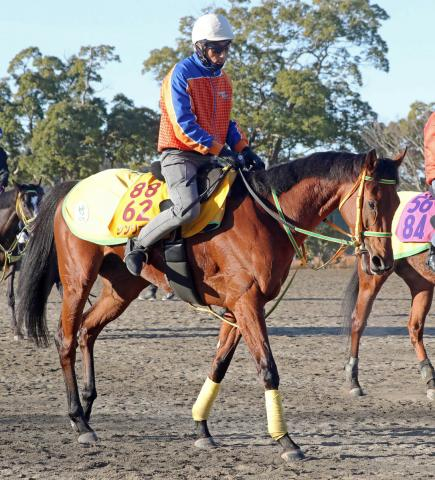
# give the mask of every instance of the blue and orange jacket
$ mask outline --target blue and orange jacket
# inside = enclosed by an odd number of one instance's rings
[[[214,73],[203,66],[195,53],[174,66],[164,79],[161,90],[161,115],[158,145],[159,152],[169,148],[198,152],[204,155],[208,154],[217,155],[225,143],[234,151],[239,152],[248,145],[245,135],[231,118],[232,100],[232,88],[230,80],[226,73],[221,69]]]

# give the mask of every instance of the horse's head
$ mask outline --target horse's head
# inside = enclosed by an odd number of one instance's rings
[[[365,157],[360,175],[350,191],[344,193],[340,206],[343,217],[353,232],[357,245],[357,253],[362,257],[362,266],[365,272],[371,274],[383,274],[392,268],[394,261],[391,240],[391,233],[393,216],[399,204],[399,198],[396,191],[398,179],[398,168],[406,154],[406,150],[398,154],[395,159],[378,159],[375,150],[371,150]]]
[[[25,223],[36,217],[39,211],[41,201],[44,194],[44,189],[41,187],[40,182],[37,184],[22,184],[14,183],[14,187],[17,193],[17,202],[16,207],[17,213],[21,220]]]

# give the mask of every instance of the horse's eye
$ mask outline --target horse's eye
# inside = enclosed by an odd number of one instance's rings
[[[368,205],[371,210],[375,210],[376,208],[376,202],[373,200],[369,200],[368,203]]]

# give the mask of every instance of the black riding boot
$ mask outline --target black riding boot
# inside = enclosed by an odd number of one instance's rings
[[[129,239],[126,246],[125,253],[124,261],[128,270],[131,274],[136,276],[140,276],[143,267],[143,263],[147,263],[148,259],[148,249],[141,246],[137,244],[133,239]]]
[[[430,269],[431,271],[435,273],[435,246],[433,245],[431,245],[427,261],[427,265]]]

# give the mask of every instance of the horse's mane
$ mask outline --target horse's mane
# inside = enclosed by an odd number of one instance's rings
[[[253,172],[249,178],[249,182],[253,189],[260,195],[268,195],[273,188],[278,194],[287,191],[304,178],[315,177],[338,181],[353,181],[358,177],[367,154],[355,154],[347,152],[339,152],[331,151],[329,152],[320,152],[285,163],[273,167],[268,170],[261,170]],[[380,159],[375,175],[378,178],[384,178],[393,179],[398,182],[398,174],[397,163],[392,160],[386,159]]]

